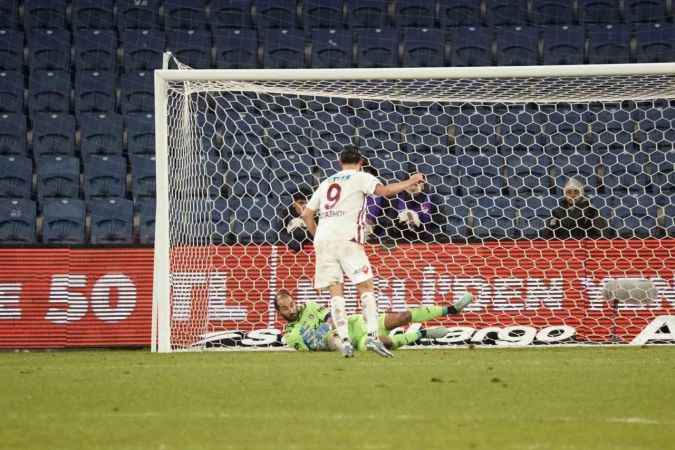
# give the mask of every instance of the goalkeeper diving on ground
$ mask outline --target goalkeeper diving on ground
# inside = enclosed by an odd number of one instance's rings
[[[287,290],[280,290],[275,297],[275,306],[277,311],[286,322],[284,333],[286,345],[299,351],[329,351],[340,350],[342,343],[336,332],[331,315],[331,309],[314,302],[298,305],[294,297]],[[412,323],[420,323],[445,316],[458,314],[473,301],[473,296],[467,292],[451,306],[430,306],[414,308],[401,312],[390,312],[378,315],[378,332],[380,341],[389,349],[393,350],[409,344],[413,344],[424,338],[436,339],[445,336],[449,330],[444,327],[423,328],[390,336],[389,332],[397,327],[406,326]],[[363,314],[352,314],[347,317],[349,342],[356,351],[365,351],[368,333]]]

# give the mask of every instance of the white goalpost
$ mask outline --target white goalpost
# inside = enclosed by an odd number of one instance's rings
[[[155,71],[156,179],[157,193],[152,333],[152,352],[281,347],[283,323],[276,317],[273,300],[278,289],[291,290],[300,301],[327,301],[312,290],[313,249],[285,219],[295,194],[311,191],[318,182],[338,169],[337,154],[346,146],[356,146],[382,181],[398,180],[413,172],[424,172],[428,180],[423,193],[406,193],[390,201],[373,198],[368,210],[369,234],[367,252],[376,273],[379,311],[398,311],[412,306],[449,303],[467,289],[477,298],[463,315],[443,321],[452,332],[426,346],[675,343],[675,169],[675,63],[565,66],[371,69],[194,70],[179,63],[177,69],[168,69],[168,54],[164,69]],[[569,186],[576,187],[582,199],[563,203]],[[347,286],[347,309],[357,311],[353,287]]]

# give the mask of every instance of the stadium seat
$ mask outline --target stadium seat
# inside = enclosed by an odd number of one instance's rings
[[[272,172],[272,191],[279,194],[284,192],[289,194],[297,190],[298,186],[311,186],[313,183],[313,178],[312,171],[315,164],[314,159],[308,152],[299,153],[291,151],[284,151],[278,148],[271,148],[268,160],[268,164]]]
[[[352,28],[366,28],[381,29],[389,25],[388,14],[387,7],[388,3],[380,0],[354,0],[348,4],[349,24]]]
[[[33,118],[32,141],[33,155],[36,160],[46,156],[73,156],[75,153],[75,136],[76,132],[75,119],[72,115],[52,113],[38,113]]]
[[[25,244],[35,244],[37,240],[36,237],[36,204],[31,199],[0,199],[0,245]]]
[[[305,0],[303,8],[303,20],[305,28],[309,30],[320,29],[342,29],[345,27],[344,8],[344,4],[343,0]]]
[[[305,67],[305,35],[303,31],[291,29],[272,29],[265,31],[263,47],[263,64],[265,68],[301,68]]]
[[[206,11],[207,0],[164,0],[164,12],[166,19],[166,26],[167,30],[174,30],[178,29],[189,30],[201,30],[207,28],[208,20],[207,22]]]
[[[581,23],[610,24],[618,24],[623,22],[622,12],[620,8],[621,4],[620,0],[578,0],[578,4],[580,19]]]
[[[397,31],[393,29],[375,29],[373,30],[359,30],[357,40],[357,67],[366,68],[398,67],[398,40]]]
[[[86,200],[111,197],[122,198],[126,196],[126,185],[127,163],[125,158],[121,156],[103,156],[91,155],[85,162],[84,166],[83,189]]]
[[[18,71],[0,71],[0,113],[4,112],[9,113],[23,113],[24,105],[24,87],[23,74]]]
[[[497,59],[497,65],[510,66],[534,65],[538,64],[539,32],[538,28],[530,27],[515,27],[511,28],[498,28],[496,32],[496,41],[497,49],[496,53]]]
[[[403,50],[401,64],[404,67],[441,67],[445,66],[445,37],[443,32],[437,29],[432,29],[422,28],[420,29],[406,29],[403,34],[402,43]]]
[[[31,72],[29,82],[29,108],[32,115],[37,112],[46,112],[65,113],[69,112],[70,106],[71,82],[70,73],[65,71],[37,70]]]
[[[136,155],[130,155],[132,182],[132,192],[134,201],[137,202],[141,200],[154,199],[156,194],[155,171],[155,157],[150,158]]]
[[[0,29],[11,30],[19,28],[18,13],[20,0],[6,0],[4,1],[0,2]]]
[[[636,45],[635,62],[639,63],[662,62],[675,62],[675,26],[668,24],[660,24],[636,24]]]
[[[25,116],[21,114],[16,114],[0,113],[0,155],[7,155],[24,156],[27,154],[26,141],[26,133],[27,129]]]
[[[395,13],[394,15],[397,26],[402,27],[408,27],[431,28],[436,26],[436,6],[435,1],[423,0],[398,0],[395,4]]]
[[[589,41],[588,48],[588,60],[589,64],[611,64],[628,63],[630,59],[630,31],[627,27],[620,25],[600,25],[596,26],[590,26],[586,29]]]
[[[154,244],[155,227],[156,205],[154,199],[146,199],[146,200],[135,202],[136,210],[138,214],[139,222],[138,230],[139,244]]]
[[[229,209],[233,212],[234,218],[232,227],[237,243],[244,244],[267,244],[276,242],[278,239],[278,233],[275,229],[275,225],[278,221],[276,210],[271,197],[263,196],[244,196],[230,199],[229,204]],[[279,201],[277,198],[276,202],[278,205]]]
[[[352,35],[350,31],[330,29],[318,29],[311,32],[311,67],[316,68],[344,68],[353,66],[353,44]]]
[[[167,33],[167,50],[171,51],[181,62],[191,67],[199,69],[207,69],[211,67],[211,49],[212,45],[210,32],[206,30],[201,30],[172,30]]]
[[[492,31],[488,28],[481,28],[470,27],[466,28],[452,28],[450,41],[451,49],[451,66],[488,66],[493,64],[492,51]]]
[[[113,28],[114,24],[114,0],[75,0],[72,5],[73,29],[90,29],[105,30]]]
[[[442,28],[455,27],[478,27],[484,25],[481,9],[481,3],[474,0],[440,0],[439,5],[440,6],[439,13],[440,24]]]
[[[61,29],[66,29],[66,14],[67,4],[66,0],[25,0],[23,6],[23,13],[25,21],[25,26],[26,30],[30,30],[38,28]]]
[[[0,197],[17,198],[31,198],[33,179],[33,169],[32,162],[29,158],[22,156],[0,156]]]
[[[84,244],[86,240],[85,234],[86,228],[86,209],[85,204],[82,200],[76,199],[68,199],[64,198],[51,200],[46,202],[43,208],[43,213],[42,242],[45,244]]]
[[[81,113],[78,118],[80,131],[80,137],[81,153],[84,161],[92,155],[121,155],[123,150],[123,122],[120,115],[112,113]]]
[[[529,21],[528,12],[528,0],[487,0],[486,6],[487,18],[487,24],[490,26],[520,26],[527,25]]]
[[[162,0],[145,0],[141,1],[135,0],[116,0],[117,14],[117,25],[120,30],[135,29],[159,29],[161,25],[160,14],[160,9],[162,4]]]
[[[283,29],[292,29],[297,27],[297,13],[295,0],[254,0],[254,6],[256,11],[255,18],[256,25],[258,29],[280,28]]]
[[[75,82],[75,93],[74,97],[75,109],[76,114],[87,113],[109,113],[114,112],[116,99],[115,84],[116,77],[112,72],[106,71],[82,71],[76,73]]]
[[[251,8],[252,4],[252,0],[211,0],[210,5],[210,13],[209,17],[210,25],[213,30],[224,29],[247,29],[252,28]]]
[[[661,23],[668,21],[667,12],[667,0],[624,0],[624,6],[627,22],[632,23],[654,22]]]
[[[34,29],[27,36],[29,52],[28,62],[31,70],[39,69],[60,70],[70,70],[71,52],[71,40],[70,31],[63,29]]]
[[[126,115],[125,119],[127,134],[128,154],[150,157],[155,155],[155,135],[154,131],[155,123],[155,119],[153,113],[138,113]]]
[[[213,36],[216,58],[216,67],[223,69],[252,69],[258,67],[258,38],[256,30],[244,29],[221,29],[214,32]]]
[[[573,0],[533,0],[532,7],[532,16],[534,24],[543,25],[572,25],[577,23],[574,11]]]
[[[585,40],[583,28],[578,26],[568,26],[556,26],[544,27],[542,32],[543,50],[543,65],[549,65],[584,64],[584,54]]]
[[[22,70],[23,66],[24,38],[23,32],[19,30],[0,29],[0,71],[11,70]]]
[[[472,215],[474,219],[473,233],[475,237],[482,239],[497,239],[514,238],[515,232],[516,208],[511,204],[511,200],[507,197],[495,196],[497,197],[477,197],[476,204],[472,210]]]
[[[133,203],[129,200],[121,198],[116,198],[112,199],[104,199],[94,200],[88,203],[91,220],[91,234],[90,243],[95,245],[104,244],[131,244],[133,241],[133,234],[134,212]]]
[[[131,72],[122,76],[121,81],[121,110],[123,114],[146,112],[154,112],[154,81],[152,72],[140,71],[142,72]]]
[[[75,66],[77,70],[116,70],[117,48],[117,42],[116,33],[112,30],[90,30],[76,30],[74,37],[74,44]]]
[[[37,191],[38,197],[41,202],[49,198],[78,198],[80,194],[80,159],[69,156],[56,156],[54,157],[43,157],[36,161],[37,183]]]
[[[122,64],[125,72],[142,71],[147,71],[157,69],[162,67],[162,57],[165,47],[165,34],[161,31],[148,29],[144,30],[128,29],[120,33],[121,46],[123,49],[123,55]]]

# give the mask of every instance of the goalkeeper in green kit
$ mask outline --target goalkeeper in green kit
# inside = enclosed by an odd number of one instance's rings
[[[312,302],[299,306],[289,292],[285,290],[280,290],[275,297],[275,306],[277,310],[287,323],[284,334],[287,346],[302,351],[324,351],[339,350],[341,342],[336,333],[331,318],[331,309]],[[440,338],[446,335],[448,331],[446,327],[422,328],[389,337],[389,331],[401,326],[405,326],[411,323],[419,323],[452,314],[459,314],[473,299],[472,295],[467,292],[456,302],[450,306],[431,306],[415,308],[401,312],[384,313],[379,315],[379,336],[383,344],[389,349],[396,349],[402,346],[414,343],[423,338]],[[365,350],[368,333],[364,318],[361,314],[348,315],[348,335],[352,346],[359,351]]]

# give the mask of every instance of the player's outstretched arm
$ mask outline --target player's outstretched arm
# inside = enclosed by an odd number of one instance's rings
[[[315,217],[316,211],[306,206],[302,214],[302,218],[307,226],[308,232],[313,236],[315,235],[317,224]]]
[[[383,185],[379,183],[375,189],[374,194],[378,196],[389,197],[393,196],[410,188],[418,184],[424,183],[425,179],[423,174],[419,173],[415,173],[408,179],[404,181]]]

